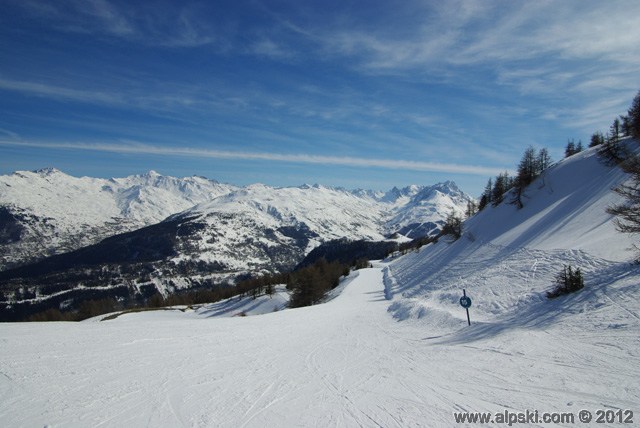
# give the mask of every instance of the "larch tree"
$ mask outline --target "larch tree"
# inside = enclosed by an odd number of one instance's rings
[[[628,127],[629,135],[637,139],[640,139],[640,90],[632,102],[632,104],[628,112]]]

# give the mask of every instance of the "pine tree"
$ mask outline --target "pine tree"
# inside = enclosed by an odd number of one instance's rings
[[[614,143],[618,143],[620,135],[621,131],[621,125],[620,121],[617,117],[612,124],[609,131],[609,140]]]
[[[538,175],[540,174],[550,166],[552,162],[552,159],[547,148],[542,148],[538,154],[536,165],[537,166],[536,170]]]
[[[496,206],[502,202],[504,193],[511,188],[512,182],[507,172],[503,173],[498,175],[496,178],[492,191],[491,199],[494,206]]]
[[[515,179],[515,197],[511,203],[515,204],[519,208],[523,208],[522,197],[524,190],[539,174],[539,156],[536,151],[531,145],[526,149],[518,166],[518,174]]]
[[[607,212],[616,216],[615,223],[617,228],[620,232],[634,234],[640,233],[640,157],[636,156],[631,156],[621,164],[622,169],[630,175],[630,180],[616,187],[614,191],[626,199],[625,201],[617,205],[608,208]]]
[[[629,117],[625,115],[620,115],[619,117],[621,124],[621,131],[623,136],[630,136],[631,134],[631,130],[630,128],[631,126]]]
[[[571,277],[570,290],[571,291],[576,291],[581,289],[584,288],[584,280],[580,269],[578,268],[577,268],[574,273],[575,274]]]
[[[533,181],[536,177],[538,173],[538,155],[533,147],[529,146],[525,151],[518,166],[518,174],[516,178],[516,185],[518,186],[525,187]]]
[[[467,218],[469,218],[476,214],[478,211],[478,205],[474,199],[467,201],[466,211],[465,213]]]
[[[265,287],[265,294],[272,298],[272,297],[274,293],[274,285],[270,282],[268,282]]]
[[[452,210],[448,216],[442,229],[441,234],[444,235],[450,235],[456,240],[460,238],[462,234],[462,219]]]
[[[576,153],[576,149],[574,140],[572,139],[569,139],[565,148],[565,158],[573,155]]]
[[[620,121],[617,117],[611,126],[608,134],[604,142],[600,147],[598,153],[605,164],[612,166],[618,164],[624,160],[626,156],[624,148],[620,141],[620,132],[621,128]]]
[[[478,208],[480,211],[484,209],[488,204],[492,202],[492,195],[493,183],[491,177],[488,181],[483,193],[480,199],[479,207]]]
[[[590,142],[589,147],[593,147],[604,144],[605,140],[603,133],[599,131],[592,134]]]
[[[572,266],[564,266],[562,271],[557,274],[555,278],[556,285],[555,289],[546,293],[548,298],[554,298],[574,292],[584,288],[584,279],[580,270],[578,267],[574,272]]]
[[[634,99],[630,108],[628,111],[629,127],[629,134],[636,139],[640,139],[640,90]]]

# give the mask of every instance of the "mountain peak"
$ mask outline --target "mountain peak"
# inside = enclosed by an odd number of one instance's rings
[[[61,173],[63,172],[58,169],[53,167],[45,167],[47,168],[43,168],[35,170],[33,172],[43,177],[48,176],[55,174]]]
[[[450,180],[449,180],[442,182],[435,185],[432,187],[441,190],[442,190],[448,193],[460,193],[461,191],[455,182]]]

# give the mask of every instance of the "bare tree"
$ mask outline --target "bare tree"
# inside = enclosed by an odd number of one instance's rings
[[[636,156],[631,156],[621,164],[621,168],[626,172],[632,176],[628,183],[624,183],[614,188],[614,191],[625,198],[624,202],[608,208],[607,211],[617,217],[615,221],[617,227],[621,232],[630,233],[640,233],[640,157]]]

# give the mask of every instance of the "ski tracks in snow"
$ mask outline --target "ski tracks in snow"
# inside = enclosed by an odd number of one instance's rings
[[[228,427],[289,426],[340,427],[344,426],[391,427],[452,426],[452,411],[571,411],[620,406],[632,409],[640,396],[640,341],[631,292],[638,272],[576,252],[555,253],[494,247],[488,254],[463,254],[446,272],[410,256],[376,268],[361,270],[338,297],[323,305],[242,318],[136,321],[136,316],[105,323],[0,325],[0,332],[8,353],[0,356],[0,421],[2,425],[121,426],[205,426]],[[570,298],[547,301],[534,294],[521,295],[524,287],[541,287],[554,273],[558,260],[582,262],[590,284]],[[473,299],[472,326],[468,327],[458,303],[461,279]],[[409,307],[404,323],[389,316]],[[407,279],[418,275],[419,279],[407,286]],[[472,275],[462,276],[466,268]]]

